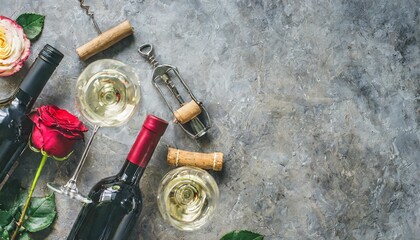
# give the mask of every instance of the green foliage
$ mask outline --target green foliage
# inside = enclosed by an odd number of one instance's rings
[[[0,192],[0,240],[9,240],[16,226],[15,222],[19,220],[26,199],[27,191],[20,187],[20,183],[16,181],[10,181]],[[25,218],[23,226],[20,230],[20,240],[30,240],[29,233],[38,232],[48,227],[53,223],[56,216],[55,198],[54,193],[45,197],[33,197]]]
[[[21,234],[19,238],[19,240],[31,240],[30,236],[29,236],[28,232],[25,232]]]
[[[44,26],[45,16],[39,14],[33,13],[24,13],[19,16],[16,20],[18,24],[22,27],[25,33],[29,40],[33,40],[37,39],[40,35]]]
[[[263,240],[264,238],[264,236],[259,234],[244,230],[239,230],[241,231],[234,231],[230,232],[223,236],[220,240]]]
[[[48,196],[41,198],[36,197],[32,198],[30,207],[27,213],[28,218],[26,220],[23,225],[28,232],[37,232],[42,230],[46,228],[52,224],[56,216],[55,203],[55,198],[53,193]]]
[[[0,210],[0,226],[5,226],[11,221],[13,217],[9,212],[4,210]]]

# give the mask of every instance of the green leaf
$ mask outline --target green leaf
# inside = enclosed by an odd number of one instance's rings
[[[4,230],[9,232],[15,228],[15,222],[13,221],[11,221],[8,225],[4,227]]]
[[[263,240],[264,238],[264,236],[259,234],[244,230],[240,230],[242,231],[233,231],[223,236],[220,240]]]
[[[22,233],[21,233],[20,237],[19,235],[19,240],[31,240],[31,239],[28,232],[24,232]]]
[[[13,229],[14,229],[15,223],[16,222],[12,221],[6,226],[1,228],[1,230],[2,230],[0,239],[9,240],[10,238],[9,232],[10,234]]]
[[[0,210],[0,226],[3,227],[7,226],[9,224],[13,217],[9,212],[4,210]]]
[[[10,238],[8,231],[4,230],[2,230],[1,233],[0,240],[9,240]]]
[[[23,225],[28,232],[37,232],[46,228],[51,225],[54,220],[56,216],[55,203],[55,197],[53,193],[46,197],[40,198],[36,197],[32,198],[30,206],[27,213],[27,218]]]
[[[0,192],[0,240],[9,240],[11,235],[16,227],[16,222],[19,218],[28,194],[26,190],[22,189],[19,182],[15,181],[9,181]],[[19,231],[20,233],[19,239],[29,240],[30,238],[29,232],[36,232],[44,229],[50,226],[53,222],[56,216],[55,203],[55,198],[54,193],[50,195],[42,198],[35,197],[31,199],[31,204],[27,212],[23,226]]]
[[[22,27],[29,40],[34,40],[39,37],[42,31],[44,24],[45,16],[39,14],[33,13],[24,13],[19,16],[16,20],[18,24]]]

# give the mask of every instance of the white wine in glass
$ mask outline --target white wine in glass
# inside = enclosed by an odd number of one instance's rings
[[[121,125],[129,120],[139,102],[140,97],[139,90],[139,83],[131,80],[138,79],[132,68],[121,62],[109,59],[105,59],[94,62],[87,67],[80,76],[76,84],[77,94],[77,105],[80,112],[89,122],[95,125],[110,127]]]
[[[160,185],[157,198],[159,210],[163,217],[165,219],[173,226],[181,230],[190,231],[198,229],[207,223],[212,216],[218,204],[219,198],[219,191],[216,183],[213,177],[204,170],[193,167],[179,167],[167,173],[163,178]]]
[[[69,181],[64,185],[56,183],[47,183],[48,187],[54,191],[85,203],[92,202],[89,198],[79,193],[76,183],[79,174],[83,166],[95,135],[100,127],[111,127],[118,126],[128,121],[134,113],[139,103],[140,97],[140,87],[137,75],[131,67],[119,61],[108,59],[103,59],[91,63],[80,75],[76,84],[77,94],[76,102],[79,111],[90,123],[94,125],[94,128],[83,153],[80,161],[77,166],[75,171]]]

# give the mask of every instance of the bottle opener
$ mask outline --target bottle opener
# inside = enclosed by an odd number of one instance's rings
[[[153,48],[151,44],[145,44],[139,47],[138,52],[149,61],[153,68],[153,75],[152,80],[154,85],[164,100],[169,109],[172,113],[174,117],[174,122],[179,124],[183,131],[193,138],[197,139],[205,135],[210,128],[210,118],[208,113],[202,103],[193,94],[183,78],[181,76],[177,68],[173,66],[164,64],[160,65],[153,54]],[[171,106],[169,99],[165,95],[161,85],[166,85],[173,97],[173,101],[177,102],[176,108]],[[182,87],[183,94],[188,94],[192,101],[186,102],[176,87],[175,82],[179,82]]]

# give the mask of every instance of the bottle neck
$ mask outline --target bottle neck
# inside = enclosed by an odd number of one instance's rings
[[[157,145],[160,139],[161,135],[149,130],[144,126],[143,126],[132,147],[127,157],[128,161],[140,167],[145,168],[150,160]]]
[[[154,133],[143,127],[138,136],[129,153],[121,171],[120,172],[120,179],[130,184],[137,184],[139,181],[147,165],[150,160],[153,153],[159,141],[160,136]]]
[[[161,137],[165,131],[168,124],[167,122],[157,117],[152,115],[148,115],[127,157],[127,159],[120,173],[120,179],[134,184],[138,183],[141,176],[148,163],[150,160]]]
[[[145,169],[145,168],[139,166],[133,163],[128,160],[126,160],[118,175],[119,180],[123,181],[129,184],[134,185],[138,184],[143,173]]]
[[[38,57],[32,65],[22,82],[20,86],[20,90],[24,92],[32,98],[36,100],[39,95],[49,79],[53,73],[57,65],[54,65],[44,60],[44,58]]]

